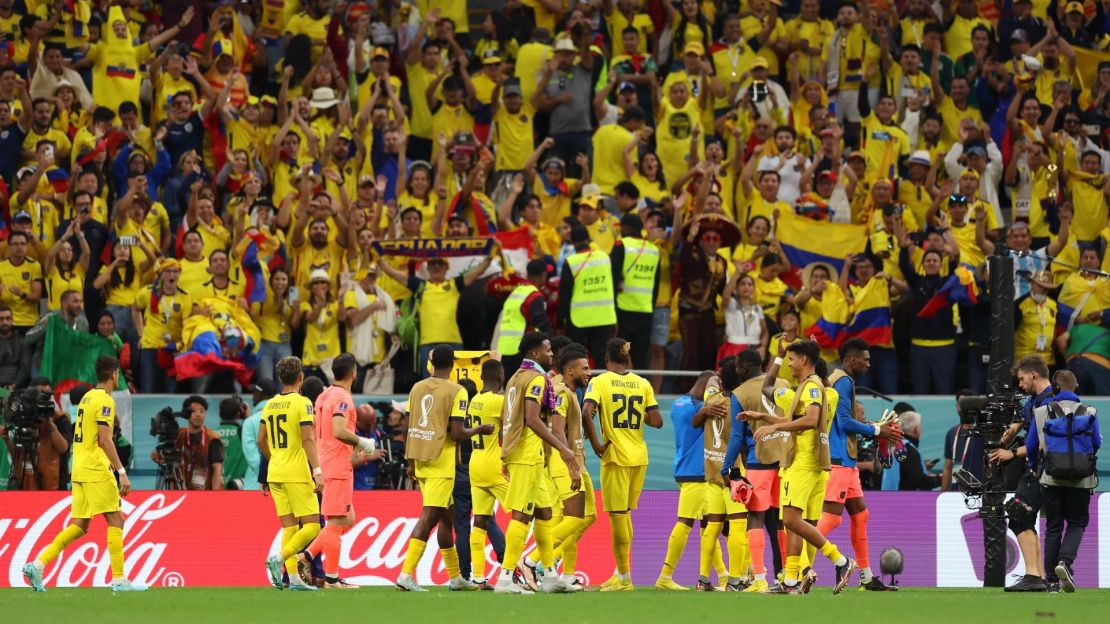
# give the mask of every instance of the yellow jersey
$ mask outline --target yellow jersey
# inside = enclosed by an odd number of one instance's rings
[[[825,404],[826,426],[823,434],[827,435],[833,419],[839,398],[838,393],[830,386],[826,386],[823,398],[819,387],[810,380],[802,388],[802,396],[791,416],[791,420],[797,419],[805,415],[806,409],[809,405],[820,405],[823,400]],[[816,469],[816,429],[795,432],[795,453],[793,465],[810,469]],[[774,393],[776,405],[785,413],[789,408],[794,399],[795,390],[788,388],[777,388]]]
[[[610,443],[601,463],[623,466],[645,466],[649,464],[647,447],[643,437],[642,426],[645,415],[651,410],[658,408],[653,388],[649,382],[635,373],[627,372],[620,374],[609,371],[591,380],[586,390],[584,403],[595,403],[603,437]]]
[[[267,296],[264,302],[252,304],[253,317],[259,328],[262,340],[273,342],[288,342],[292,331],[291,322],[294,309],[285,299],[279,301],[272,290],[268,289]]]
[[[501,452],[499,437],[501,412],[504,402],[504,395],[492,392],[481,392],[472,398],[467,412],[466,427],[475,428],[485,424],[494,425],[494,432],[488,435],[477,435],[470,439],[473,451],[470,458],[469,469],[471,484],[479,486],[492,486],[503,482]]]
[[[262,419],[266,432],[270,455],[267,480],[272,483],[296,483],[312,482],[308,458],[303,448],[301,426],[314,426],[314,414],[312,401],[298,393],[283,393],[270,399],[263,410]]]
[[[29,257],[16,266],[10,258],[0,262],[0,283],[3,287],[0,291],[0,303],[6,304],[11,310],[13,315],[13,325],[17,327],[31,327],[39,321],[39,308],[38,303],[29,301],[12,293],[9,288],[16,285],[23,294],[30,293],[33,283],[37,281],[42,283],[43,277],[41,266],[38,262]]]
[[[172,295],[162,294],[159,299],[156,312],[152,305],[152,286],[146,286],[139,291],[134,304],[143,316],[143,330],[140,339],[140,349],[154,349],[166,347],[170,343],[175,343],[180,351],[181,335],[184,319],[192,315],[192,303],[189,295],[179,289]]]
[[[72,451],[73,455],[72,481],[77,482],[99,482],[113,478],[110,462],[106,454],[99,444],[100,425],[107,426],[110,435],[115,423],[115,402],[111,395],[100,388],[94,388],[85,394],[78,406],[77,419],[74,427]]]
[[[303,354],[303,362],[305,366],[318,366],[326,360],[340,355],[339,326],[338,322],[339,302],[334,300],[328,302],[315,321],[309,321],[305,318],[304,323],[306,327]],[[301,304],[301,312],[306,315],[312,310],[312,304],[304,300]]]
[[[74,269],[63,276],[57,264],[53,266],[45,281],[47,304],[48,311],[55,311],[61,309],[61,297],[64,292],[71,290],[83,293],[84,289],[86,274],[85,270],[79,263],[75,263]]]
[[[503,103],[493,117],[494,127],[494,137],[493,144],[497,146],[495,166],[496,170],[522,170],[524,165],[531,153],[534,144],[533,127],[533,121],[529,106],[525,105],[515,114],[509,112]]]

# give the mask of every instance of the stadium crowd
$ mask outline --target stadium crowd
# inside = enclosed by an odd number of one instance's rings
[[[858,383],[885,393],[953,394],[958,384],[983,391],[991,322],[986,258],[1005,244],[1015,259],[1016,358],[1038,354],[1053,367],[1073,370],[1082,395],[1110,395],[1110,227],[1110,59],[1106,1],[839,1],[509,0],[488,13],[461,0],[401,2],[0,0],[0,170],[3,217],[0,270],[0,385],[17,388],[55,370],[59,354],[44,352],[58,326],[111,339],[133,391],[203,393],[274,379],[274,365],[283,355],[301,355],[308,374],[325,378],[332,358],[348,350],[359,360],[358,390],[405,394],[438,344],[517,357],[515,340],[531,329],[564,333],[587,347],[600,367],[606,341],[616,334],[631,341],[633,368],[703,370],[744,349],[774,359],[782,332],[817,338],[830,362],[847,337],[870,342],[873,369]],[[657,390],[685,392],[691,380],[652,378]]]

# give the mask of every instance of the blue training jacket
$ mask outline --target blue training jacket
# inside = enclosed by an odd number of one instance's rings
[[[832,422],[829,437],[830,457],[834,464],[850,467],[856,467],[857,461],[849,456],[847,446],[847,435],[853,434],[871,437],[875,435],[874,425],[858,421],[853,416],[855,397],[855,389],[854,380],[849,376],[845,375],[832,384],[833,389],[837,391],[840,398],[838,402],[835,417]]]
[[[671,409],[671,416],[675,439],[675,453],[673,463],[673,473],[676,481],[701,481],[705,480],[704,447],[703,429],[693,426],[694,415],[702,409],[704,402],[688,394],[675,399]]]

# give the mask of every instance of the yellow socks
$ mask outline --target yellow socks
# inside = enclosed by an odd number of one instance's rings
[[[787,585],[792,585],[797,584],[800,574],[799,556],[787,556],[784,573]]]
[[[673,574],[674,569],[678,562],[681,558],[688,540],[691,527],[681,522],[676,522],[672,529],[669,537],[665,560],[660,575],[670,578]]]
[[[281,552],[284,553],[288,544],[292,538],[297,532],[299,527],[295,526],[282,528]],[[283,557],[286,571],[295,575],[297,571],[297,560],[295,556]]]
[[[122,535],[122,528],[110,526],[107,529],[107,549],[109,554],[113,580],[125,578],[124,569],[124,559]]]
[[[629,513],[610,513],[611,533],[614,557],[619,575],[630,575],[630,546],[632,538],[632,527]]]
[[[505,533],[505,558],[502,564],[502,572],[507,571],[510,575],[516,566],[523,550],[528,533],[528,525],[515,519],[511,519]]]
[[[731,581],[746,577],[750,563],[747,535],[747,523],[746,519],[729,519],[729,533],[727,544],[729,555],[729,575]]]
[[[565,544],[555,551],[557,557],[561,555],[563,562],[563,570],[564,576],[570,575],[573,576],[576,572],[576,567],[578,551],[578,543],[581,538],[589,527],[593,525],[596,520],[596,515],[590,515],[584,518],[576,518],[577,522],[577,527],[575,533],[563,543]]]
[[[402,572],[411,575],[413,575],[417,566],[423,555],[427,545],[427,541],[414,538],[410,538],[407,551],[403,565]]]
[[[74,524],[70,524],[58,534],[50,544],[38,555],[37,560],[43,567],[57,557],[67,546],[81,537],[85,534],[84,530]]]
[[[804,570],[808,567],[812,567],[813,561],[813,557],[816,551],[815,547],[809,544],[808,541],[802,540],[802,548],[799,557],[799,570]]]
[[[487,536],[487,531],[476,526],[471,529],[469,541],[471,557],[472,573],[472,578],[480,581],[485,579],[485,567],[486,563],[485,552],[485,547]]]
[[[821,553],[832,562],[839,565],[841,561],[844,557],[840,552],[835,544],[830,541],[827,541],[820,549]]]
[[[286,571],[291,575],[297,575],[297,568],[295,555],[305,549],[319,533],[321,528],[319,522],[309,522],[304,524],[289,537],[288,541],[283,544],[281,554],[278,556],[286,562]],[[287,529],[283,529],[283,538],[286,530]]]
[[[459,558],[455,546],[445,548],[441,548],[440,551],[448,577],[453,579],[461,575]]]
[[[699,566],[699,575],[707,579],[714,562],[714,550],[718,548],[718,540],[723,528],[723,522],[709,521],[703,529],[701,536],[701,544]]]

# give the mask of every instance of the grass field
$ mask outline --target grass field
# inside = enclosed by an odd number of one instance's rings
[[[1000,590],[964,589],[905,589],[896,593],[863,593],[851,590],[834,597],[827,588],[816,588],[810,596],[769,596],[726,593],[664,592],[642,587],[633,593],[517,596],[494,595],[489,592],[458,594],[436,589],[422,594],[408,594],[385,588],[307,593],[294,593],[264,588],[205,588],[153,589],[145,593],[113,595],[108,589],[49,589],[45,594],[9,589],[0,590],[0,622],[59,622],[77,624],[89,622],[150,622],[156,624],[226,622],[245,624],[256,622],[333,622],[348,619],[376,622],[484,624],[498,622],[533,623],[537,622],[618,624],[623,623],[731,621],[768,622],[780,621],[821,623],[889,621],[893,624],[964,622],[1017,624],[1056,621],[1074,623],[1105,621],[1110,590],[1082,590],[1074,594],[1005,594]]]

